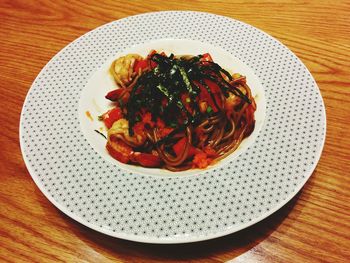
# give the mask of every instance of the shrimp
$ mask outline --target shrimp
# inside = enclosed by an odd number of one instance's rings
[[[117,84],[124,88],[126,88],[133,80],[133,78],[138,74],[133,71],[135,62],[143,59],[140,55],[136,54],[128,54],[128,55],[120,57],[113,62],[110,68],[110,72],[113,76]]]
[[[122,118],[113,123],[112,127],[108,130],[108,138],[110,141],[111,137],[121,139],[127,143],[129,145],[133,147],[137,147],[142,145],[144,144],[146,139],[146,135],[143,133],[134,134],[134,136],[130,136],[129,133],[129,124],[127,120],[123,118]]]

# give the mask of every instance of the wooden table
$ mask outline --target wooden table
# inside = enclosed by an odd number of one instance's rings
[[[0,261],[18,262],[31,261],[49,262],[66,261],[76,262],[83,261],[177,261],[181,260],[202,261],[226,261],[234,258],[237,262],[341,262],[350,261],[350,98],[350,26],[350,4],[342,1],[311,1],[269,1],[265,3],[257,1],[240,1],[234,4],[229,1],[191,1],[187,3],[178,1],[119,1],[105,1],[99,4],[95,1],[54,1],[2,0],[0,6],[0,77],[1,89],[0,96],[2,103],[0,109],[1,133],[0,212]],[[33,182],[22,159],[18,139],[18,127],[21,108],[26,94],[33,80],[50,58],[70,42],[86,32],[113,20],[144,12],[177,9],[206,11],[235,18],[257,27],[277,38],[290,48],[305,64],[312,73],[320,88],[325,102],[327,114],[327,139],[321,159],[311,178],[300,193],[282,209],[263,221],[247,229],[225,237],[200,243],[177,245],[161,245],[141,244],[108,237],[91,230],[70,219],[58,210],[46,199]]]

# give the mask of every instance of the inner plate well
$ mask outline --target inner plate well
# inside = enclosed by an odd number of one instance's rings
[[[254,141],[262,127],[265,116],[265,97],[263,87],[252,70],[238,59],[228,52],[223,49],[197,41],[181,39],[164,39],[149,42],[141,45],[137,45],[124,51],[114,55],[107,60],[91,77],[82,91],[79,107],[79,118],[82,130],[88,141],[97,152],[104,158],[113,164],[133,172],[141,174],[167,176],[182,175],[191,175],[201,173],[221,166],[234,159],[247,149]],[[164,51],[168,56],[172,53],[175,55],[197,55],[206,53],[210,53],[214,61],[231,73],[239,73],[246,76],[248,84],[256,101],[257,107],[255,114],[256,125],[252,134],[243,140],[238,149],[222,160],[210,166],[206,169],[191,169],[186,171],[176,172],[172,172],[165,169],[151,168],[145,168],[140,166],[125,164],[113,159],[108,153],[105,147],[107,141],[99,134],[94,130],[98,130],[107,135],[105,126],[97,117],[115,106],[104,97],[110,91],[118,88],[113,78],[109,72],[109,68],[114,60],[126,54],[135,53],[145,57],[153,49],[159,52]],[[86,112],[90,113],[92,118],[87,117]]]

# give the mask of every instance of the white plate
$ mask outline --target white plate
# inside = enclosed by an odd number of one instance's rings
[[[298,192],[310,176],[318,161],[324,144],[326,123],[324,105],[318,88],[311,75],[299,59],[285,46],[260,30],[238,21],[207,13],[174,11],[151,13],[130,17],[107,24],[88,33],[73,42],[56,55],[45,67],[34,82],[25,100],[20,121],[20,138],[22,153],[29,172],[40,189],[51,202],[70,217],[91,228],[112,236],[136,241],[154,243],[180,243],[204,240],[230,234],[260,221],[281,207]],[[262,98],[258,103],[257,128],[251,139],[246,141],[236,154],[203,173],[189,172],[191,176],[174,174],[170,175],[150,169],[136,169],[121,165],[105,154],[102,139],[92,132],[97,122],[90,122],[84,115],[85,110],[91,110],[94,118],[99,110],[91,100],[97,95],[102,94],[111,87],[108,83],[95,93],[99,80],[98,75],[104,70],[111,59],[129,50],[139,49],[145,51],[152,44],[156,46],[164,44],[164,50],[195,54],[197,45],[200,54],[206,47],[212,52],[219,52],[215,59],[224,64],[222,60],[227,54],[238,70],[247,75],[250,86]],[[176,44],[172,48],[170,39]]]

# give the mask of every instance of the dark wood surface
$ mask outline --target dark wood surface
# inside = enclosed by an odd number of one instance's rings
[[[225,261],[233,259],[238,262],[350,262],[350,256],[350,109],[350,40],[350,3],[345,1],[238,1],[234,3],[225,0],[211,1],[105,1],[18,1],[2,0],[0,4],[0,81],[1,85],[0,130],[1,149],[0,154],[1,167],[0,178],[0,262],[55,262],[64,261],[79,262],[136,261],[140,262],[159,261]],[[252,227],[225,237],[198,243],[178,245],[159,245],[143,244],[111,238],[87,228],[72,220],[59,211],[46,199],[33,182],[23,162],[19,146],[18,132],[20,111],[26,94],[31,84],[44,65],[62,48],[84,33],[108,22],[139,13],[161,10],[197,10],[210,12],[235,18],[257,27],[277,38],[291,49],[305,64],[312,73],[320,88],[326,106],[327,116],[327,135],[325,147],[318,166],[301,192],[290,202],[276,213]]]

